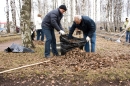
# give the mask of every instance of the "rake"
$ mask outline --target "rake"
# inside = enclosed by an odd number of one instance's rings
[[[124,35],[126,31],[125,30],[123,34],[121,34],[121,36],[114,42],[121,43],[121,40],[120,40],[123,35]]]

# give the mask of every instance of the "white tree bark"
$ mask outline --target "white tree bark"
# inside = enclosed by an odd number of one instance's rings
[[[80,2],[79,0],[75,0],[76,4],[76,13],[77,15],[81,15],[81,11]]]
[[[16,30],[16,9],[14,8],[16,8],[15,4],[15,0],[10,0],[11,11],[12,15],[12,29],[13,27],[15,33]]]
[[[130,15],[130,0],[127,0],[126,11],[127,9],[127,17],[129,17]]]
[[[98,18],[97,11],[97,0],[95,0],[95,22],[97,22],[97,16]]]
[[[10,29],[9,18],[9,7],[8,0],[6,0],[6,12],[7,24],[7,33],[10,33]]]
[[[22,0],[23,6],[22,4],[21,15],[21,23],[20,24],[22,32],[22,38],[23,46],[30,48],[30,47],[34,47],[34,45],[31,39],[31,22],[30,24],[31,20],[31,0]]]

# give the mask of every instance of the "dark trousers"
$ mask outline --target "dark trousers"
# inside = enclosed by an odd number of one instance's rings
[[[37,40],[45,41],[44,40],[44,33],[42,29],[39,29],[35,32],[37,32]],[[41,35],[41,39],[40,37]]]
[[[54,29],[49,28],[45,27],[42,27],[44,33],[46,38],[45,45],[45,57],[49,57],[50,55],[50,47],[52,47],[52,51],[53,55],[58,55],[58,52],[56,46],[56,40],[55,36]]]
[[[129,42],[130,44],[130,31],[126,31],[126,42]]]
[[[86,42],[85,47],[85,51],[88,52],[95,52],[96,40],[96,33],[93,33],[89,44],[89,42]],[[83,34],[84,38],[85,40],[88,35],[89,34],[87,34]],[[91,46],[90,44],[91,42]],[[91,51],[90,49],[91,47]]]

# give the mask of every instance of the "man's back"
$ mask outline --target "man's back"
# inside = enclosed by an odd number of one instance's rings
[[[48,27],[52,29],[55,28],[54,26],[56,22],[59,26],[60,22],[60,21],[63,15],[60,13],[58,9],[56,9],[51,11],[44,17],[44,18],[42,22],[42,26],[44,27]]]

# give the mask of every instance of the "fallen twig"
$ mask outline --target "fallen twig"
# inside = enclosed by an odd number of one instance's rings
[[[49,60],[46,61],[37,63],[32,64],[19,67],[7,70],[3,71],[0,72],[0,74],[5,73],[10,71],[17,70],[23,68],[32,66],[40,64],[51,61]]]

